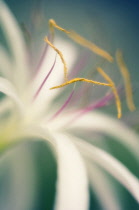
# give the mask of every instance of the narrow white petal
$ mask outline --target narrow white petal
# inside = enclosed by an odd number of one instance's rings
[[[10,180],[8,177],[8,173],[6,178],[4,179],[8,181],[8,185],[5,186],[7,187],[6,192],[7,192],[6,197],[4,196],[3,201],[0,206],[1,206],[0,210],[23,210],[32,209],[32,205],[37,195],[36,188],[37,188],[36,183],[36,178],[34,163],[33,158],[30,151],[32,151],[27,148],[28,147],[23,145],[7,150],[7,152],[3,155],[1,155],[0,161],[0,165],[1,169],[6,167],[10,173]],[[4,190],[2,195],[5,195],[5,191]],[[0,173],[3,173],[2,170],[0,170]]]
[[[36,135],[45,139],[54,146],[53,147],[53,148],[56,153],[56,155],[58,163],[58,175],[57,188],[55,206],[55,210],[72,210],[77,209],[84,210],[88,210],[89,202],[89,197],[88,184],[87,177],[83,161],[78,151],[72,142],[67,136],[60,134],[57,133],[53,134],[55,136],[50,136],[49,130],[47,130],[42,126],[31,126],[33,127],[25,131],[26,135],[33,136],[31,135]]]
[[[35,122],[33,126],[33,122],[31,126],[26,126],[28,127],[24,128],[24,133],[22,134],[26,137],[34,137],[32,136],[42,138],[44,139],[49,143],[55,148],[55,142],[50,132],[47,128],[42,125],[36,125],[36,124]]]
[[[23,105],[18,96],[14,88],[14,87],[8,80],[1,77],[0,78],[0,92],[4,93],[6,95],[12,99],[16,104],[20,111],[23,111]]]
[[[100,132],[116,137],[115,140],[119,141],[121,143],[131,151],[132,151],[133,155],[139,160],[139,154],[138,150],[139,146],[139,139],[138,135],[134,132],[128,127],[118,120],[112,118],[107,115],[100,113],[96,112],[92,112],[94,113],[90,113],[86,114],[77,120],[73,121],[69,126],[76,129],[78,128],[82,129],[89,129],[93,131]]]
[[[0,103],[0,116],[2,114],[11,108],[12,106],[11,102],[6,98],[6,99],[1,100]]]
[[[27,57],[26,49],[23,36],[21,31],[15,18],[5,3],[1,0],[0,3],[0,25],[4,34],[4,36],[12,53],[13,57],[14,57],[13,62],[15,62],[15,74],[13,73],[14,76],[19,86],[21,86],[21,84],[25,79],[25,69],[27,74],[28,70],[27,69],[27,60],[26,55]],[[18,79],[21,78],[22,78],[22,80]]]
[[[1,58],[0,63],[0,71],[4,77],[8,78],[9,79],[10,79],[12,72],[13,71],[10,71],[12,67],[12,62],[11,64],[10,58],[8,54],[4,48],[4,46],[3,48],[0,44],[0,60]]]
[[[103,210],[121,210],[121,208],[117,197],[116,196],[116,190],[112,184],[109,179],[103,171],[98,168],[95,164],[88,163],[88,172],[89,170],[90,183],[93,191],[96,195],[101,205]]]
[[[83,161],[81,157],[80,158],[80,154],[72,142],[69,138],[70,137],[60,134],[56,134],[55,137],[57,146],[58,170],[57,194],[55,206],[55,210],[76,210],[78,209],[83,210],[87,210],[89,206],[89,195],[88,188],[87,177]]]
[[[80,148],[82,152],[85,156],[91,160],[92,160],[103,168],[119,181],[132,195],[139,203],[139,182],[137,178],[119,161],[115,158],[106,152],[80,139],[77,139],[76,143]]]

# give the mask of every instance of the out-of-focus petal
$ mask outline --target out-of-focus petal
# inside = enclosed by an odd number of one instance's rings
[[[57,194],[55,206],[55,210],[75,210],[73,209],[87,210],[89,206],[89,195],[88,188],[87,177],[83,161],[80,155],[80,154],[68,136],[61,134],[56,134],[55,137],[57,146],[56,148],[57,152],[58,164],[58,175],[57,190]]]
[[[132,195],[139,203],[139,184],[138,180],[123,164],[115,158],[103,150],[96,147],[80,139],[77,139],[76,143],[79,147],[81,150],[82,154],[84,154],[88,159],[92,161],[92,160],[103,168],[122,184]]]
[[[89,176],[90,180],[90,184],[94,193],[95,193],[102,207],[102,209],[107,210],[121,210],[119,202],[117,197],[116,196],[116,190],[113,185],[110,181],[109,177],[101,170],[95,164],[87,163],[87,160],[86,163],[88,166]]]
[[[4,46],[3,48],[0,44],[0,71],[4,77],[5,77],[9,79],[11,78],[11,76],[12,72],[10,71],[12,67],[12,62],[11,64],[10,58],[8,54],[4,48]]]
[[[13,85],[7,80],[1,77],[0,78],[0,92],[4,93],[6,95],[12,99],[16,104],[20,111],[23,111],[23,105],[17,94]]]
[[[118,120],[114,119],[113,118],[101,113],[97,112],[91,112],[93,113],[88,113],[77,120],[75,119],[68,124],[69,127],[76,129],[78,128],[83,129],[89,129],[93,131],[99,132],[103,132],[105,134],[113,136],[115,140],[119,141],[121,143],[130,150],[137,159],[138,161],[139,159],[139,154],[138,150],[139,146],[139,142],[138,139],[139,139],[138,135],[134,132],[128,127]],[[64,125],[64,119],[61,119],[61,120]]]
[[[57,158],[58,164],[58,173],[57,188],[55,206],[55,210],[69,210],[74,209],[87,210],[89,205],[89,196],[88,187],[87,176],[84,165],[83,161],[78,151],[70,139],[66,136],[65,135],[56,133],[56,134],[52,133],[54,137],[50,136],[49,135],[49,130],[46,130],[44,126],[39,126],[33,127],[32,125],[32,128],[26,129],[24,134],[29,135],[27,136],[32,136],[34,135],[45,139],[54,146],[53,147],[53,148]]]
[[[32,123],[32,125],[28,127],[28,125],[25,129],[24,127],[24,131],[23,135],[25,138],[28,137],[38,137],[44,139],[49,143],[55,148],[55,142],[52,136],[47,128],[46,128],[42,125],[37,125]]]
[[[1,188],[1,196],[3,193],[4,197],[2,195],[1,198],[0,209],[3,210],[10,210],[14,209],[15,210],[19,210],[32,209],[33,203],[36,198],[37,195],[36,190],[37,186],[36,185],[36,177],[34,163],[32,154],[31,154],[29,149],[23,145],[19,146],[18,145],[18,150],[16,147],[8,150],[7,149],[6,153],[0,156],[0,166],[1,170],[0,171],[0,175],[2,175],[4,170],[2,169],[9,169],[7,174],[5,174],[5,180],[3,181],[7,181],[8,185],[4,183],[5,188],[4,190],[2,186]],[[6,197],[5,195],[6,192]]]
[[[12,107],[12,105],[8,99],[8,98],[1,100],[0,103],[0,115],[4,113]]]
[[[1,0],[0,3],[0,23],[3,33],[4,31],[4,36],[6,40],[14,58],[13,61],[14,64],[15,62],[15,72],[13,72],[15,80],[18,86],[18,87],[23,88],[26,81],[26,77],[28,72],[27,55],[26,49],[22,32],[21,31],[15,18],[5,3]],[[20,79],[21,78],[23,79]]]

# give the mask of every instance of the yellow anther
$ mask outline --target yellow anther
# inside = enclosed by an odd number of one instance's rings
[[[50,31],[53,33],[54,33],[54,28],[55,28],[67,34],[70,33],[70,32],[59,26],[57,24],[55,21],[56,20],[50,19],[49,22]]]
[[[98,71],[104,78],[110,85],[111,83],[111,86],[113,93],[115,97],[117,109],[118,115],[118,116],[116,117],[121,118],[122,114],[121,107],[121,103],[120,98],[117,91],[115,84],[109,76],[104,72],[102,68],[98,67],[97,69]]]
[[[64,68],[64,75],[65,83],[67,80],[67,66],[62,53],[60,52],[62,51],[60,51],[49,41],[47,37],[45,37],[44,41],[48,43],[58,54],[63,64]]]
[[[126,98],[126,102],[128,107],[130,111],[134,111],[136,108],[133,101],[132,88],[130,77],[130,74],[123,59],[123,56],[121,51],[119,49],[116,53],[116,59],[121,73],[123,77],[125,86]]]
[[[95,45],[95,44],[87,40],[75,32],[74,31],[70,31],[70,34],[69,32],[68,36],[77,43],[81,45],[82,46],[86,47],[87,48],[96,54],[104,58],[110,62],[113,62],[113,58],[109,53]]]
[[[68,81],[58,86],[56,86],[49,89],[54,89],[63,87],[70,84],[78,82],[85,82],[94,84],[98,85],[107,86],[111,86],[109,87],[113,86],[111,84],[103,83],[96,81],[91,80],[83,78],[75,78],[73,79]]]
[[[51,33],[54,35],[54,28],[55,28],[65,33],[73,40],[77,43],[87,48],[96,54],[104,58],[110,62],[113,62],[113,58],[109,53],[97,46],[93,43],[87,40],[75,32],[73,31],[68,31],[58,25],[57,24],[53,19],[52,19],[49,20],[49,25]]]

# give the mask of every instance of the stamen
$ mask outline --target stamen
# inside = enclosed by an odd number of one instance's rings
[[[108,86],[112,87],[112,84],[103,83],[96,81],[91,80],[83,78],[75,78],[62,84],[61,85],[50,88],[50,89],[54,89],[63,87],[70,84],[78,82],[82,82],[80,81],[90,83],[98,85]]]
[[[117,109],[118,114],[118,118],[120,118],[122,114],[121,109],[121,102],[115,85],[111,78],[99,67],[97,69],[101,75],[105,78],[108,83],[103,83],[96,81],[91,80],[83,78],[75,78],[71,80],[67,81],[67,68],[66,63],[61,52],[49,41],[47,37],[46,36],[45,40],[58,54],[59,55],[64,66],[64,71],[65,83],[61,84],[61,85],[50,88],[50,89],[54,89],[63,87],[72,83],[80,82],[81,81],[89,83],[98,84],[96,85],[110,86],[112,89],[113,93],[115,97]],[[61,27],[57,25],[55,21],[52,19],[50,19],[49,22],[50,32],[51,30],[52,35],[54,35],[54,28],[55,28],[65,33],[73,40],[77,43],[87,48],[93,52],[104,58],[110,62],[113,62],[113,58],[109,53],[95,45],[95,44],[87,40],[75,32],[73,31],[68,31]]]
[[[67,80],[67,66],[62,53],[60,52],[62,51],[60,51],[49,41],[47,37],[45,37],[44,41],[48,43],[58,54],[59,55],[64,67],[64,75],[65,83]]]
[[[117,109],[118,114],[117,117],[120,118],[121,118],[122,114],[121,107],[121,103],[120,98],[117,91],[115,84],[111,78],[104,72],[102,68],[98,67],[97,69],[100,74],[104,77],[106,81],[110,83],[113,93],[115,97]]]
[[[36,99],[44,85],[46,81],[50,75],[55,65],[56,61],[56,56],[57,56],[56,54],[54,62],[50,70],[44,79],[42,83],[36,92],[33,98],[33,101]]]
[[[128,107],[130,111],[134,111],[136,108],[134,103],[133,100],[132,87],[130,78],[130,74],[127,68],[123,58],[122,52],[119,49],[116,53],[116,59],[121,73],[123,77],[125,86],[126,98],[126,102]]]
[[[70,32],[61,27],[56,24],[56,22],[52,19],[49,20],[49,25],[51,33],[54,34],[54,28],[56,28],[61,31],[67,34],[70,33]]]
[[[91,42],[87,40],[75,32],[74,31],[70,31],[70,34],[68,34],[69,37],[77,43],[81,45],[82,46],[86,47],[87,48],[96,54],[97,54],[102,57],[109,61],[109,62],[113,62],[113,58],[109,53],[102,49],[98,47],[98,46]]]
[[[110,62],[113,62],[113,58],[109,53],[95,45],[95,44],[87,40],[75,32],[73,31],[68,31],[61,27],[57,25],[55,21],[52,19],[49,20],[49,25],[51,33],[54,35],[54,28],[55,28],[65,33],[73,40],[77,43],[87,48],[93,52],[104,58]]]

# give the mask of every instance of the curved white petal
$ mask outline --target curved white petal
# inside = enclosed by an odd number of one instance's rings
[[[115,158],[106,152],[80,139],[78,139],[77,138],[76,143],[80,148],[82,152],[85,156],[99,165],[103,168],[119,181],[132,195],[139,203],[139,182],[137,178],[119,161]]]
[[[8,54],[4,48],[4,46],[3,48],[0,44],[0,60],[1,58],[0,63],[0,71],[2,74],[3,75],[7,78],[10,79],[11,77],[12,72],[10,71],[11,69],[12,64],[10,58]]]
[[[50,132],[47,128],[43,128],[45,127],[41,125],[36,125],[35,122],[33,126],[33,122],[31,125],[32,126],[26,126],[26,128],[24,128],[24,132],[23,133],[24,137],[37,137],[42,138],[46,140],[55,148],[55,142]]]
[[[15,90],[13,85],[7,80],[1,77],[0,78],[0,92],[1,92],[10,97],[16,104],[20,111],[23,111],[23,105],[18,96]]]
[[[101,205],[103,210],[121,210],[121,209],[118,198],[116,196],[116,190],[112,184],[109,179],[103,171],[98,168],[95,164],[87,163],[88,167],[90,182],[93,192],[95,193]]]
[[[12,107],[10,102],[11,101],[7,100],[7,98],[0,101],[0,115],[7,111],[8,110]]]
[[[67,126],[75,129],[79,128],[80,129],[89,129],[93,131],[100,132],[116,137],[115,140],[119,141],[121,143],[129,149],[137,159],[138,161],[139,159],[139,154],[138,150],[139,146],[139,136],[128,127],[118,120],[114,119],[111,117],[102,113],[96,112],[92,112],[94,113],[90,113],[86,114],[77,120],[76,119],[71,122]],[[63,126],[66,121],[63,119],[61,119]],[[58,125],[59,127],[61,126],[59,125]]]
[[[4,179],[8,181],[7,195],[3,199],[3,201],[0,206],[1,206],[1,210],[10,210],[14,209],[15,210],[19,210],[32,209],[32,205],[37,195],[36,188],[37,188],[36,183],[36,177],[37,179],[35,172],[34,162],[30,152],[26,146],[22,145],[23,146],[18,146],[18,148],[13,148],[8,150],[5,154],[1,156],[0,161],[0,168],[4,167],[5,168],[6,167],[10,173],[10,179]],[[3,194],[4,196],[5,194],[5,190],[4,190]],[[0,170],[1,173],[3,171],[1,170]]]
[[[14,63],[15,61],[15,73],[13,73],[15,79],[18,86],[21,87],[22,83],[25,82],[26,78],[25,78],[28,71],[27,66],[27,56],[26,49],[23,36],[21,31],[15,18],[5,3],[1,0],[0,3],[0,25],[5,36],[6,40],[14,58],[13,61]],[[19,79],[22,78],[22,80]],[[26,75],[25,73],[26,71]]]
[[[30,136],[35,135],[39,136],[45,139],[51,143],[56,153],[58,164],[58,176],[56,197],[55,206],[55,210],[74,210],[72,209],[88,210],[89,202],[88,182],[86,173],[82,158],[81,158],[79,153],[74,145],[71,140],[67,136],[60,134],[53,133],[53,136],[50,136],[49,131],[50,130],[46,130],[43,126],[39,126],[33,127],[32,125],[32,128],[26,129],[25,134]]]
[[[82,210],[86,210],[88,209],[89,195],[88,188],[87,177],[83,161],[81,157],[80,158],[80,154],[68,136],[60,134],[56,134],[55,137],[57,146],[56,148],[57,152],[58,164],[58,177],[57,190],[57,194],[55,206],[55,210],[75,210],[79,209]]]

